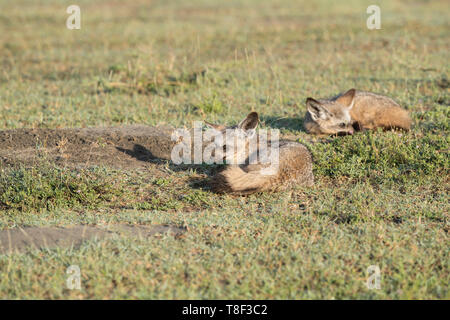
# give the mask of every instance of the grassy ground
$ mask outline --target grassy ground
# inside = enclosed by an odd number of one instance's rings
[[[449,299],[449,131],[449,47],[448,2],[444,1],[380,1],[382,30],[366,29],[366,9],[373,1],[216,1],[131,1],[76,1],[81,8],[81,30],[65,29],[66,7],[74,2],[56,1],[0,1],[0,128],[43,127],[51,128],[166,123],[175,126],[191,126],[194,119],[235,123],[253,109],[261,114],[263,128],[276,128],[307,143],[314,155],[316,186],[283,193],[236,197],[216,195],[189,182],[210,170],[202,166],[185,170],[173,170],[165,161],[153,164],[165,174],[156,177],[144,171],[94,168],[80,170],[57,168],[45,162],[34,168],[0,168],[0,229],[22,226],[70,225],[76,223],[101,224],[118,222],[143,223],[164,223],[188,227],[188,231],[181,239],[167,235],[146,240],[130,239],[88,242],[78,249],[58,249],[0,256],[0,298],[250,298],[271,299],[326,298]],[[371,132],[324,140],[312,139],[302,130],[305,97],[329,97],[352,87],[390,95],[411,112],[414,125],[411,133]],[[71,265],[80,265],[83,290],[68,290],[66,268]],[[381,271],[381,290],[367,289],[367,267],[377,264]]]

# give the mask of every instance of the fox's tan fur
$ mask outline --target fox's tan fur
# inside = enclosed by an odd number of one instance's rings
[[[245,195],[257,192],[268,191],[278,191],[287,189],[295,185],[311,186],[314,182],[314,178],[312,170],[312,157],[308,149],[303,145],[299,143],[287,141],[279,141],[279,164],[276,170],[272,170],[272,174],[262,174],[260,169],[268,169],[269,164],[260,164],[228,165],[224,170],[213,177],[211,183],[213,190],[219,193],[225,193]],[[253,121],[249,126],[255,129],[258,122],[258,114],[253,111],[243,122],[252,117]],[[225,126],[215,126],[221,130],[226,130]],[[242,125],[237,126],[242,128]],[[248,151],[246,157],[248,158]],[[243,129],[249,129],[244,127]],[[248,149],[246,145],[245,149]]]
[[[316,100],[312,98],[308,98],[306,103],[308,108],[304,123],[306,131],[313,134],[329,134],[348,133],[352,134],[354,129],[359,130],[368,130],[377,128],[390,129],[398,129],[409,130],[411,126],[411,120],[407,111],[403,108],[391,98],[374,93],[350,89],[345,93],[330,99],[322,99]]]

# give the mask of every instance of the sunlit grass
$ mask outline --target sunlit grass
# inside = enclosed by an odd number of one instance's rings
[[[235,298],[287,299],[310,298],[362,299],[449,298],[448,201],[449,100],[448,5],[445,1],[381,1],[382,30],[369,31],[366,27],[366,2],[292,1],[143,1],[123,2],[81,0],[82,30],[65,29],[65,5],[57,1],[0,1],[0,128],[114,126],[132,123],[155,125],[161,123],[188,128],[195,119],[234,124],[251,110],[260,112],[263,128],[274,128],[308,145],[314,157],[315,186],[287,192],[236,197],[213,194],[204,184],[209,168],[174,170],[164,162],[146,171],[59,168],[45,162],[32,168],[0,166],[0,229],[27,226],[118,223],[172,224],[188,228],[181,239],[167,235],[146,240],[128,239],[86,242],[80,249],[55,249],[0,256],[0,298]],[[411,112],[413,127],[410,132],[367,132],[345,137],[321,139],[311,138],[302,128],[306,97],[328,97],[353,87],[389,95]],[[82,291],[66,289],[66,267],[79,264],[82,274]],[[369,290],[366,285],[368,266],[378,264],[382,273],[381,290]]]

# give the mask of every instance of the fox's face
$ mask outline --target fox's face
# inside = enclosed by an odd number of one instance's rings
[[[317,124],[323,134],[337,134],[342,133],[353,134],[354,130],[352,120],[350,115],[350,111],[354,103],[355,90],[351,89],[334,101],[326,100],[316,100],[312,98],[307,98],[306,102],[307,108],[312,120]]]
[[[252,112],[243,120],[237,125],[233,126],[217,125],[206,122],[207,126],[214,128],[221,136],[220,140],[217,137],[213,140],[216,146],[216,150],[222,150],[223,161],[227,157],[227,162],[238,163],[242,163],[248,156],[248,149],[249,144],[256,134],[256,128],[259,122],[259,118],[258,113]],[[235,159],[229,159],[229,157],[233,157]]]

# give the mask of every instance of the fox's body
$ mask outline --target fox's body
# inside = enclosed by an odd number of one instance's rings
[[[278,191],[287,189],[295,185],[311,186],[314,182],[312,167],[312,157],[308,149],[300,143],[288,141],[280,141],[278,150],[279,154],[278,159],[278,164],[271,164],[263,163],[249,164],[249,157],[250,157],[248,145],[236,151],[240,153],[244,152],[245,163],[240,165],[228,165],[225,169],[214,176],[211,182],[214,191],[221,193],[225,193],[238,194],[242,195],[265,191]],[[258,114],[253,112],[234,130],[246,130],[247,132],[255,129],[258,123]],[[270,155],[271,146],[269,142],[263,146],[258,142],[256,149],[260,154],[263,148],[267,148],[268,154]],[[251,117],[252,121],[246,125],[244,122]],[[230,129],[221,125],[220,130]]]
[[[288,189],[296,185],[312,186],[314,182],[312,167],[312,158],[310,153],[304,145],[294,142],[285,142],[281,141],[279,149],[279,163],[277,168],[272,169],[267,165],[259,164],[237,165],[230,165],[220,172],[213,178],[212,183],[213,188],[216,192],[238,194],[248,194],[265,191],[279,191]]]
[[[352,134],[354,129],[359,130],[369,130],[377,128],[390,129],[398,129],[409,130],[411,125],[411,120],[407,111],[392,99],[388,97],[373,93],[351,89],[345,93],[330,99],[323,99],[315,100],[311,98],[307,98],[307,103],[308,111],[305,118],[304,127],[309,133],[318,134],[329,134],[348,133]]]

